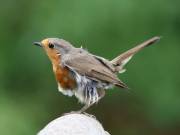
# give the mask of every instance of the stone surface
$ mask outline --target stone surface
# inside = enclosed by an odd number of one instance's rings
[[[99,121],[98,121],[93,117],[89,116],[91,115],[79,114],[69,114],[60,117],[52,121],[43,129],[37,134],[40,135],[111,135],[107,132],[106,132],[102,126]]]

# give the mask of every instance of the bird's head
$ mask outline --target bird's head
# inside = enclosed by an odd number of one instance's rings
[[[67,53],[72,47],[72,45],[68,42],[62,39],[56,38],[47,38],[45,39],[40,42],[34,42],[34,45],[36,45],[43,48],[49,57],[51,61],[52,60],[58,57],[63,54]]]

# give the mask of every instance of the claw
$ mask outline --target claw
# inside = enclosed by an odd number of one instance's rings
[[[68,113],[64,113],[62,116],[73,114],[81,114],[83,112],[79,111],[72,111]]]

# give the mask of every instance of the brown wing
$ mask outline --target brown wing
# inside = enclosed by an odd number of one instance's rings
[[[104,58],[99,56],[93,55],[93,57],[97,59],[99,61],[105,66],[113,72],[115,72],[115,68],[113,64],[108,60]]]
[[[92,79],[106,82],[111,83],[118,86],[123,88],[127,88],[127,86],[120,80],[119,79],[112,71],[105,66],[92,55],[85,51],[80,50],[82,51],[79,53],[73,53],[66,54],[69,56],[62,56],[64,57],[63,62],[65,65],[66,66],[71,68],[80,74],[92,78]]]

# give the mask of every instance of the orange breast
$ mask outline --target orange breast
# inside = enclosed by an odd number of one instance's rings
[[[59,65],[55,68],[54,72],[56,77],[57,82],[60,84],[63,89],[69,89],[67,90],[71,89],[71,90],[75,88],[76,87],[76,83],[75,80],[70,72],[66,67],[62,67]]]
[[[51,61],[53,66],[53,70],[57,81],[64,90],[73,90],[76,86],[76,82],[72,75],[68,69],[67,67],[61,67],[60,63],[61,59],[59,55],[56,54],[58,53],[54,50],[49,50],[47,53]]]

